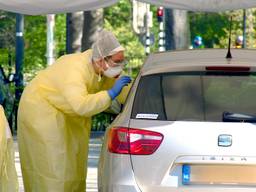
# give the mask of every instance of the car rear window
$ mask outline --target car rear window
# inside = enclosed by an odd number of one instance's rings
[[[137,90],[133,106],[132,115],[132,119],[149,119],[175,121],[207,121],[222,122],[223,112],[229,112],[243,114],[256,115],[256,73],[246,72],[229,72],[213,71],[211,72],[193,72],[171,73],[160,74],[145,76],[141,77]]]

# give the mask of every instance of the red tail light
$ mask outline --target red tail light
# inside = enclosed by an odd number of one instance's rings
[[[125,154],[140,155],[149,155],[155,152],[160,145],[163,139],[163,135],[160,133],[150,131],[146,130],[135,129],[125,128],[112,128],[109,133],[108,138],[108,150],[113,153]]]

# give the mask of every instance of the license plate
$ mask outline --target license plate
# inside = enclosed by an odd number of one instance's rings
[[[252,185],[256,185],[256,166],[250,165],[190,165],[184,164],[182,167],[182,181],[183,185],[201,184],[202,185],[248,185],[248,186]]]
[[[185,186],[186,185],[190,184],[190,180],[191,166],[190,165],[186,165],[186,164],[182,166],[182,182]]]

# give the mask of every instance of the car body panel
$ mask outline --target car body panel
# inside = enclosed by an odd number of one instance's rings
[[[143,192],[144,191],[148,191],[149,185],[154,187],[155,190],[159,186],[158,192],[164,186],[170,189],[183,186],[181,180],[181,166],[173,176],[171,171],[175,166],[184,164],[211,165],[218,165],[220,164],[224,166],[235,165],[249,165],[256,166],[256,151],[252,150],[252,149],[256,144],[254,137],[256,133],[256,124],[240,123],[225,123],[225,124],[217,122],[206,123],[202,122],[166,122],[165,124],[154,122],[142,120],[131,120],[130,126],[162,133],[164,135],[164,139],[160,147],[154,154],[147,156],[132,155],[131,158],[136,179]],[[218,146],[218,136],[224,134],[232,135],[232,147],[222,147]],[[178,175],[180,176],[173,180],[175,181],[169,179]],[[242,160],[246,157],[247,161]],[[248,161],[251,157],[252,161]],[[171,182],[166,182],[168,179]]]
[[[111,153],[109,153],[106,146],[107,146],[107,139],[104,139],[102,146],[101,154],[100,156],[98,170],[98,191],[101,192],[108,192],[112,191],[119,192],[138,192],[140,191],[135,180],[132,165],[130,159],[130,155],[123,155]],[[119,115],[115,120],[115,126],[121,126],[128,127],[129,123],[129,118],[126,116]],[[107,138],[109,133],[109,128],[105,133],[105,138]]]
[[[237,49],[232,49],[231,51],[233,59],[225,59],[227,51],[226,49],[199,49],[197,50],[175,51],[158,53],[150,55],[147,59],[141,70],[141,76],[152,74],[160,73],[164,72],[183,71],[191,71],[191,68],[204,69],[205,66],[226,66],[224,65],[233,66],[247,66],[256,67],[255,62],[256,57],[255,50]]]
[[[115,120],[108,128],[105,134],[105,140],[102,148],[101,159],[99,165],[99,177],[101,178],[99,184],[99,191],[110,192],[124,191],[130,187],[131,191],[151,192],[155,191],[162,192],[217,192],[250,192],[256,190],[256,152],[254,148],[256,141],[254,137],[256,134],[256,123],[232,122],[226,122],[184,121],[174,121],[131,118],[136,93],[140,80],[145,76],[156,74],[174,72],[183,72],[206,71],[206,67],[212,66],[239,67],[249,67],[249,71],[256,71],[256,50],[232,49],[231,51],[233,59],[225,59],[227,49],[203,49],[198,50],[173,51],[153,54],[148,57],[144,64],[133,85],[126,103],[121,112]],[[163,134],[164,138],[158,149],[152,155],[144,155],[114,154],[109,152],[107,147],[108,131],[113,127],[123,127],[153,131]],[[191,179],[191,183],[185,185],[182,181],[182,165],[190,165],[192,170]],[[227,170],[235,170],[231,173],[225,171],[226,177],[220,177],[222,169]],[[236,180],[230,179],[232,175],[237,176],[244,175]],[[223,178],[228,183],[220,182],[219,178]],[[126,180],[128,188],[122,188]],[[208,173],[207,177],[198,172]],[[247,175],[250,166],[252,172]],[[243,182],[247,180],[252,183]],[[215,167],[217,171],[212,171]],[[214,177],[214,181],[210,180]]]

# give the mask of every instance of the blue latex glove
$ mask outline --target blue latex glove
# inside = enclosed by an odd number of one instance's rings
[[[121,77],[117,80],[116,81],[114,85],[111,89],[108,90],[108,93],[112,100],[116,98],[120,93],[123,87],[128,85],[131,81],[131,78],[128,76],[123,76]]]

